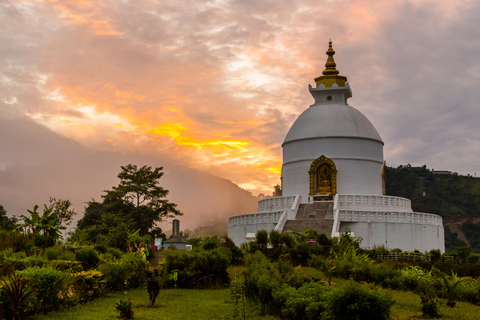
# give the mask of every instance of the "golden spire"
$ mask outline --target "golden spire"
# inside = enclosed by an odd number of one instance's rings
[[[322,72],[323,76],[315,78],[315,83],[316,81],[317,89],[322,83],[326,87],[331,87],[335,82],[339,86],[345,86],[347,79],[346,77],[339,75],[339,71],[336,68],[336,64],[333,57],[335,53],[332,46],[332,42],[330,39],[329,43],[329,47],[326,53],[328,57],[325,65],[326,69]]]

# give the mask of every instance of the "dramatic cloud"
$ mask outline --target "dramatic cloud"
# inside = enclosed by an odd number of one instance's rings
[[[254,193],[271,193],[272,186],[280,182],[281,144],[294,119],[313,102],[307,88],[324,68],[328,39],[332,39],[336,53],[335,58],[341,74],[348,77],[353,93],[349,103],[370,118],[384,140],[387,164],[394,166],[408,163],[472,174],[479,170],[480,146],[480,117],[478,84],[480,77],[480,3],[476,1],[387,1],[307,0],[245,1],[223,0],[200,1],[110,0],[5,0],[0,3],[0,110],[6,120],[2,133],[8,136],[13,124],[8,119],[27,117],[33,122],[48,127],[53,133],[45,135],[44,149],[35,157],[18,146],[31,144],[29,126],[21,126],[23,133],[1,141],[0,170],[13,165],[30,166],[51,161],[63,149],[55,148],[62,135],[67,146],[78,144],[92,152],[149,157],[161,166],[166,158],[171,164],[194,168],[225,178]],[[82,158],[84,150],[75,146],[76,158]],[[33,152],[39,145],[31,145]]]

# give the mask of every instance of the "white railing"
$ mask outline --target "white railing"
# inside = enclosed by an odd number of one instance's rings
[[[285,209],[282,214],[277,224],[274,229],[275,231],[282,232],[285,225],[287,221],[287,212]]]
[[[289,218],[292,220],[296,218],[296,215],[298,211],[299,206],[302,200],[302,199],[301,195],[297,195],[296,197],[295,195],[295,199],[293,202],[289,213],[287,213],[287,218]]]
[[[405,198],[390,196],[366,195],[351,195],[339,194],[339,209],[349,209],[349,207],[365,207],[376,208],[372,210],[387,210],[385,211],[398,210],[412,212],[411,205],[411,201]]]
[[[340,221],[345,222],[379,222],[402,223],[412,223],[429,225],[442,226],[443,222],[442,217],[434,214],[425,213],[405,212],[387,212],[365,211],[360,211],[340,210],[339,217]]]
[[[337,194],[335,195],[334,196],[334,202],[333,211],[334,221],[332,229],[331,237],[338,237],[339,235],[340,220],[339,217],[339,195]]]
[[[258,202],[258,211],[259,213],[263,212],[274,211],[282,211],[292,206],[297,196],[286,196],[282,197],[278,197],[266,198],[259,201]]]
[[[267,223],[277,224],[281,217],[284,211],[278,211],[274,212],[260,213],[240,215],[229,218],[229,227],[240,225],[254,224]]]

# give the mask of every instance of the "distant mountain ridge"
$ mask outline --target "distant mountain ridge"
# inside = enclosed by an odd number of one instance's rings
[[[425,165],[421,167],[412,167],[408,165],[395,168],[386,167],[386,191],[388,195],[403,197],[412,200],[412,209],[416,212],[434,213],[442,216],[445,229],[446,250],[451,251],[456,247],[470,245],[473,251],[480,253],[480,178],[460,175],[447,171],[437,171],[429,170]]]

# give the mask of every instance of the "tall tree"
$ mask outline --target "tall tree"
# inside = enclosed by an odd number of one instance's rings
[[[0,229],[12,230],[15,229],[15,228],[17,224],[17,219],[14,217],[9,218],[7,215],[7,212],[1,204],[0,206]]]
[[[141,236],[154,228],[156,223],[162,221],[167,218],[184,215],[176,208],[177,204],[169,202],[166,198],[169,192],[159,185],[159,181],[163,174],[163,167],[153,168],[149,166],[143,166],[139,168],[135,165],[130,164],[126,166],[121,166],[122,171],[117,175],[121,182],[110,190],[105,190],[102,203],[91,201],[86,208],[84,218],[80,220],[77,225],[78,229],[88,228],[97,224],[102,220],[102,216],[108,213],[114,213],[117,220],[121,219],[135,230],[140,230]]]

